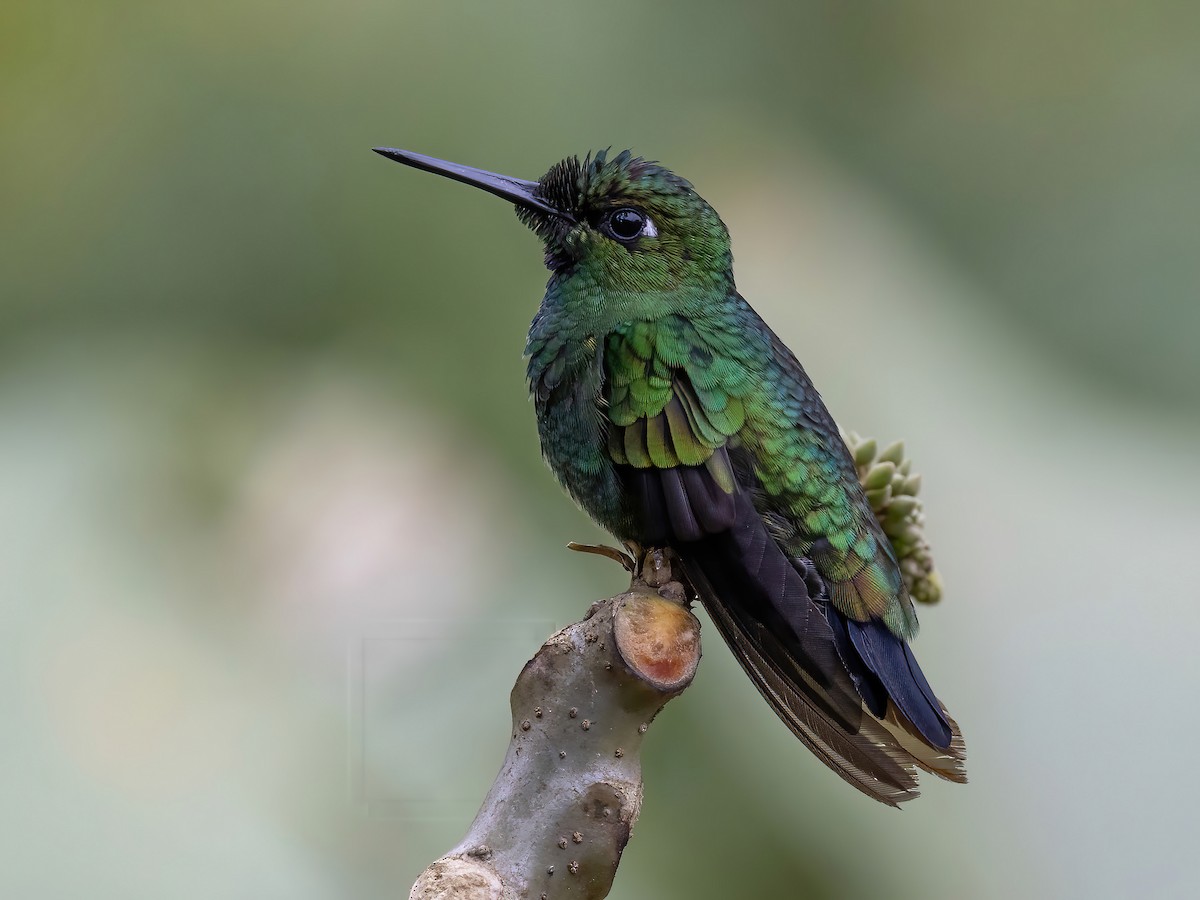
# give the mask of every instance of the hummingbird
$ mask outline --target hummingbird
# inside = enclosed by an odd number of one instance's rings
[[[959,728],[934,693],[909,647],[919,624],[893,548],[872,510],[837,426],[799,360],[736,290],[729,232],[717,213],[680,175],[630,152],[600,151],[559,161],[538,181],[518,179],[399,149],[375,148],[375,152],[400,163],[479,188],[514,204],[518,218],[541,239],[549,280],[526,341],[527,372],[543,455],[561,484],[589,516],[623,542],[673,549],[706,610],[748,676],[782,721],[826,765],[867,796],[893,806],[918,796],[918,768],[955,782],[965,782],[965,745]]]

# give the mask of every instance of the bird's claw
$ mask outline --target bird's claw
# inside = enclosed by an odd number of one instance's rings
[[[568,549],[579,552],[589,553],[605,557],[613,560],[619,564],[632,575],[638,573],[640,557],[628,554],[612,546],[584,544],[572,541],[567,544]],[[628,549],[632,542],[625,542]]]

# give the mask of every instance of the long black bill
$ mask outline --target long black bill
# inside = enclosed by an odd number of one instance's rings
[[[572,216],[561,210],[555,208],[536,196],[535,191],[539,186],[537,182],[518,179],[400,149],[386,148],[373,148],[374,152],[400,163],[476,187],[519,205],[570,220]]]

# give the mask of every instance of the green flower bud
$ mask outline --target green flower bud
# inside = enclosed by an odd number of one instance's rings
[[[943,591],[942,581],[940,575],[936,570],[932,570],[928,575],[918,581],[910,588],[910,592],[914,599],[923,604],[933,604],[940,601]]]
[[[869,465],[875,457],[877,447],[875,439],[869,439],[861,443],[851,442],[847,442],[852,449],[854,459],[856,466],[863,467]],[[852,436],[857,439],[857,434]]]
[[[879,489],[866,491],[866,498],[878,515],[883,510],[892,499],[890,485]]]
[[[885,449],[879,456],[880,461],[889,461],[898,466],[902,464],[904,457],[904,446],[903,441],[896,441]]]
[[[877,490],[891,484],[895,473],[895,464],[888,462],[875,464],[861,481],[863,486],[867,491]]]

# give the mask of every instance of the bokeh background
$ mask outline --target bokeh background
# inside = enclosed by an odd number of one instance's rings
[[[564,542],[602,537],[561,494],[540,461],[519,350],[544,281],[538,246],[502,202],[373,156],[371,145],[392,144],[530,178],[566,154],[627,145],[689,176],[732,228],[740,287],[802,358],[841,423],[885,440],[903,436],[924,477],[930,532],[948,590],[941,607],[925,611],[917,655],[968,735],[971,785],[926,784],[926,795],[899,813],[865,801],[812,759],[761,703],[710,627],[698,682],[657,721],[646,745],[647,803],[617,880],[616,897],[1196,897],[1197,586],[1200,414],[1200,6],[1168,2],[610,3],[6,1],[0,9],[0,670],[0,896],[394,898],[464,831],[505,750],[510,682],[541,639],[623,584],[615,565],[565,552]]]

